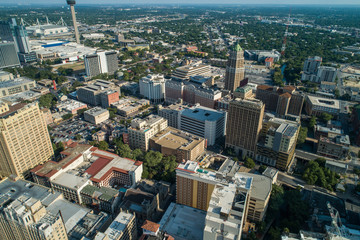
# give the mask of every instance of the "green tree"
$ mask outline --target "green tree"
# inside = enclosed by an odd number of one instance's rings
[[[73,114],[69,113],[67,114],[66,114],[62,116],[63,120],[67,120],[73,117]]]
[[[50,94],[43,95],[40,97],[38,101],[39,101],[39,107],[51,108],[52,107],[56,105],[57,101],[56,97],[53,94],[49,93]]]
[[[314,116],[313,115],[309,121],[308,127],[312,129],[313,129],[317,122],[316,121],[316,117]]]
[[[97,147],[101,150],[107,151],[109,147],[108,143],[105,141],[100,141],[97,145]]]
[[[267,169],[267,166],[263,165],[262,164],[259,168],[259,172],[262,173]]]
[[[300,145],[304,143],[306,139],[308,130],[308,128],[304,127],[300,127],[300,130],[297,141],[297,145]]]
[[[80,134],[76,134],[78,135],[75,135],[75,139],[78,141],[82,139],[80,138],[82,138]]]
[[[333,118],[333,116],[329,114],[324,112],[325,113],[323,113],[320,115],[320,119],[321,121],[326,123],[327,122]]]
[[[248,157],[245,161],[244,165],[248,168],[252,169],[253,168],[255,167],[255,163],[254,160]]]

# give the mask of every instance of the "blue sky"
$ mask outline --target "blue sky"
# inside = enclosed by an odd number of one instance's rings
[[[342,5],[355,4],[360,5],[360,0],[298,0],[256,0],[258,1],[250,0],[77,0],[77,4],[303,4],[324,4],[328,5],[329,3],[333,5],[337,4]],[[11,0],[9,3],[9,0],[0,0],[0,4],[10,4],[8,3],[14,4],[29,5],[29,1],[32,4],[65,4],[66,0],[31,0],[33,1],[25,0]]]

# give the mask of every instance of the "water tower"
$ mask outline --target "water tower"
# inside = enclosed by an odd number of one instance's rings
[[[76,0],[67,0],[67,4],[70,5],[71,13],[72,13],[72,17],[75,33],[76,42],[79,44],[80,44],[80,39],[78,30],[77,26],[75,10],[74,5],[76,4]]]

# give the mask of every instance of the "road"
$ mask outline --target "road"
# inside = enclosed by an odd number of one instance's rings
[[[306,182],[299,178],[292,176],[285,174],[287,173],[279,172],[278,178],[277,181],[281,183],[295,187],[295,188],[299,186],[300,185],[305,186],[306,184]]]

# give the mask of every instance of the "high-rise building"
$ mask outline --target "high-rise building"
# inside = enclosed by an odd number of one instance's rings
[[[324,66],[320,66],[318,69],[317,76],[317,80],[315,80],[319,83],[324,82],[335,82],[337,74],[337,69],[333,67]]]
[[[257,147],[256,159],[255,160],[260,163],[272,166],[285,171],[294,158],[295,156],[295,149],[298,136],[300,128],[300,124],[297,122],[273,117],[271,114],[267,114],[264,118],[263,122],[263,126],[260,135]]]
[[[234,149],[237,153],[241,153],[243,157],[247,156],[251,157],[255,157],[257,143],[260,131],[262,127],[262,123],[264,112],[265,106],[260,100],[252,99],[236,99],[230,102],[228,116],[226,132],[226,147]]]
[[[229,90],[233,92],[239,87],[246,85],[245,73],[244,60],[244,52],[238,43],[232,50],[229,57],[226,69],[225,80],[225,89]]]
[[[322,58],[317,56],[313,56],[315,57],[309,57],[309,58],[305,60],[304,64],[303,71],[301,78],[302,81],[316,81],[316,77],[317,73],[322,61]]]
[[[156,75],[149,75],[140,79],[139,83],[140,93],[142,95],[154,103],[160,103],[164,101],[165,97],[165,83],[166,81],[163,75],[158,74]]]
[[[88,77],[94,77],[104,73],[113,74],[118,70],[117,52],[105,52],[101,51],[103,52],[98,52],[94,54],[86,55],[84,59],[86,73]]]
[[[21,103],[11,106],[4,104],[2,106],[3,111],[0,112],[0,176],[8,176],[12,174],[22,177],[28,177],[30,169],[51,159],[53,155],[53,150],[46,124],[37,103],[25,104],[27,103]]]
[[[0,69],[4,68],[9,67],[19,66],[20,64],[18,56],[16,50],[15,45],[13,42],[3,43],[0,42]]]
[[[76,1],[74,0],[67,0],[67,4],[71,6],[70,7],[72,15],[73,24],[75,32],[76,43],[79,44],[80,44],[80,38],[78,29],[76,19],[75,7],[74,7],[76,3]]]
[[[199,64],[195,65],[188,65],[179,67],[172,73],[172,77],[175,78],[183,80],[188,79],[192,76],[198,75],[202,75],[207,74],[210,72],[210,68],[209,65]]]

